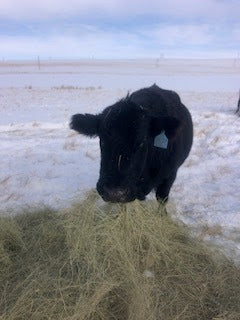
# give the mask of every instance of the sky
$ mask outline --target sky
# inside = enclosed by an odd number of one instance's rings
[[[240,58],[240,0],[120,0],[0,0],[0,60],[15,59],[36,59],[39,55],[40,59],[64,59],[93,58],[97,59],[122,58]]]

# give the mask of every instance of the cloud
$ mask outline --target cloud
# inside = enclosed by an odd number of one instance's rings
[[[82,32],[80,35],[60,34],[56,34],[45,37],[27,36],[1,36],[0,39],[1,46],[0,51],[0,57],[13,58],[27,58],[32,59],[38,56],[45,58],[51,57],[56,58],[67,58],[71,59],[76,58],[89,58],[93,57],[100,58],[134,57],[147,56],[149,52],[143,49],[139,51],[140,44],[137,38],[134,34],[128,34],[123,32],[119,32],[116,37],[116,33],[98,31],[90,32],[88,29],[86,33]]]
[[[11,58],[25,58],[32,59],[38,56],[45,58],[51,57],[56,58],[112,58],[155,58],[163,54],[168,57],[206,57],[210,56],[214,57],[235,57],[237,52],[237,45],[239,42],[240,29],[238,24],[231,30],[227,29],[224,31],[224,25],[219,30],[215,25],[201,24],[176,24],[172,25],[164,24],[157,24],[125,31],[114,29],[106,29],[95,26],[78,24],[77,26],[72,25],[70,29],[54,28],[53,33],[24,36],[0,36],[0,57]]]
[[[142,30],[146,35],[150,35],[152,41],[161,43],[162,46],[201,46],[208,45],[216,39],[218,35],[214,31],[211,25],[205,24],[174,24],[170,25],[155,25],[148,31]]]
[[[209,20],[238,21],[240,9],[240,4],[239,0],[203,0],[199,1],[193,0],[150,0],[146,1],[132,0],[86,0],[40,0],[42,1],[34,0],[0,0],[0,16],[11,19],[25,19],[36,20],[56,18],[66,18],[76,16],[79,18],[89,16],[97,18],[98,16],[107,18],[116,19],[134,18],[137,16],[153,15],[160,18],[184,19],[190,20],[199,19],[203,21]]]
[[[240,40],[240,27],[239,20],[240,4],[239,0],[154,0],[86,0],[0,0],[0,56],[6,57],[33,58],[40,55],[46,58],[50,56],[58,58],[77,58],[84,57],[113,58],[128,57],[132,58],[141,57],[156,57],[164,53],[169,56],[202,56],[214,53],[218,56],[234,56],[237,51]]]

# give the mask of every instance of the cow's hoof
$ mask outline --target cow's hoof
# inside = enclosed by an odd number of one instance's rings
[[[161,216],[167,216],[168,214],[166,207],[166,203],[162,201],[158,201],[159,204],[158,209]]]

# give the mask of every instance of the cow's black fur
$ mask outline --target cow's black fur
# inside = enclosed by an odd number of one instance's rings
[[[146,195],[155,188],[157,199],[161,201],[167,201],[170,189],[176,177],[177,171],[188,155],[191,148],[193,136],[193,127],[190,113],[182,103],[176,92],[161,89],[156,84],[151,87],[139,90],[135,92],[111,106],[103,110],[103,112],[97,115],[83,114],[77,114],[72,117],[70,127],[82,134],[89,136],[100,136],[101,159],[100,176],[97,185],[97,189],[99,193],[105,201],[116,202],[129,202],[135,199],[144,200]],[[168,145],[167,149],[154,146],[154,138],[164,130],[168,140]]]

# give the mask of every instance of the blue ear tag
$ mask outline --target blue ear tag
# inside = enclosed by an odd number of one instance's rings
[[[168,145],[168,139],[166,135],[165,136],[165,131],[162,131],[160,134],[155,137],[154,142],[154,146],[159,148],[166,149],[167,149]]]

